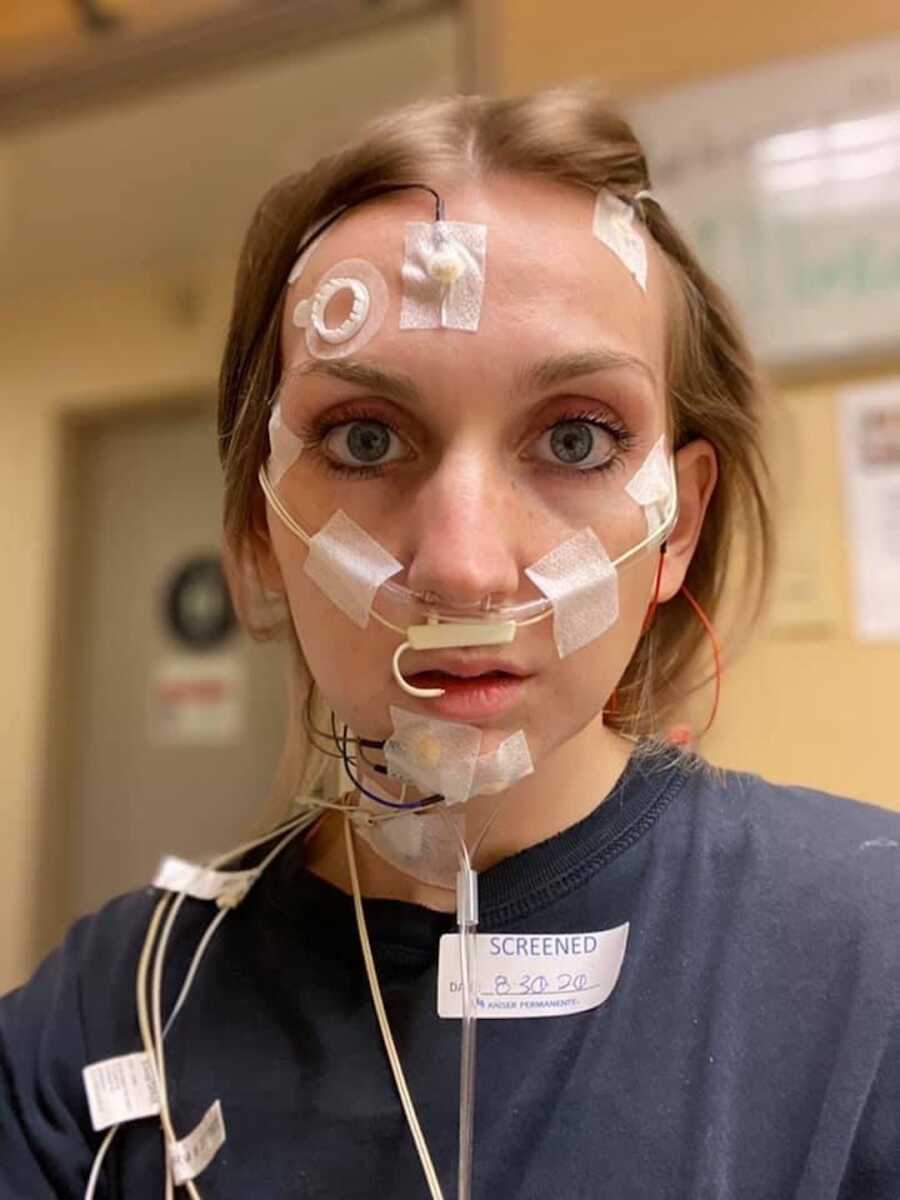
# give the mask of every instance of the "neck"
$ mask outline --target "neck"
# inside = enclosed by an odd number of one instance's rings
[[[609,795],[624,770],[633,747],[631,742],[603,726],[600,716],[542,761],[536,770],[499,795],[476,796],[465,803],[462,828],[469,848],[478,842],[472,865],[481,872],[514,854],[547,839],[583,819]],[[365,897],[399,899],[442,911],[455,911],[455,891],[426,885],[382,859],[358,836],[354,841],[361,892]],[[351,889],[343,826],[345,818],[336,812],[325,815],[307,847],[306,866],[313,874],[349,893]]]

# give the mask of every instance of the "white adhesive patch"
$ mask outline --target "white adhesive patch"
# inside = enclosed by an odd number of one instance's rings
[[[673,466],[666,449],[665,435],[662,435],[649,452],[643,464],[626,486],[625,491],[634,501],[643,507],[646,516],[648,533],[652,534],[663,525],[673,496]]]
[[[138,1052],[96,1062],[83,1068],[82,1074],[93,1130],[100,1131],[113,1125],[154,1115],[160,1111],[156,1074],[148,1053]]]
[[[384,752],[388,774],[411,784],[427,793],[439,793],[450,804],[462,802],[469,798],[482,735],[477,727],[462,723],[450,722],[422,716],[391,705],[390,711],[394,732],[385,743]]]
[[[209,1108],[193,1131],[181,1140],[170,1144],[168,1148],[169,1158],[175,1183],[179,1186],[197,1177],[210,1163],[225,1140],[226,1136],[220,1101],[216,1100]]]
[[[492,753],[479,757],[476,764],[471,792],[471,796],[494,794],[505,791],[518,780],[534,772],[534,767],[524,732],[519,730],[501,743]]]
[[[434,811],[390,813],[374,799],[361,792],[359,808],[382,817],[371,825],[360,822],[355,826],[359,834],[379,856],[404,872],[432,886],[454,887],[459,866],[459,844],[440,813]],[[476,760],[469,797],[504,791],[519,779],[534,771],[524,732],[520,730],[506,739],[495,751]],[[375,794],[396,803],[398,798],[386,792],[368,776],[365,786]],[[429,791],[438,791],[437,787],[429,785]],[[431,733],[432,722],[426,722]]]
[[[458,870],[459,848],[443,818],[433,810],[419,814],[412,812],[401,812],[387,820],[380,820],[371,825],[359,823],[354,826],[359,834],[380,857],[405,873],[431,886],[446,887],[453,885]],[[384,816],[388,810],[362,793],[359,808]],[[370,790],[396,802],[396,798],[384,792],[368,776],[365,785]]]
[[[531,567],[525,569],[525,573],[552,602],[554,613],[553,620],[554,638],[561,659],[579,649],[609,629],[618,618],[619,609],[617,572],[602,544],[590,528],[586,528],[547,554]]]
[[[401,271],[403,286],[400,319],[400,329],[426,329],[447,328],[473,332],[478,330],[484,286],[487,226],[459,222],[436,221],[406,223],[405,256]]]
[[[267,465],[267,472],[273,487],[277,487],[281,480],[290,468],[299,458],[303,449],[303,441],[287,427],[283,420],[280,399],[276,399],[270,418],[268,428],[270,455]]]
[[[610,997],[620,976],[630,930],[627,923],[615,928],[595,932],[507,934],[477,934],[476,968],[477,1018],[552,1017],[584,1012],[603,1004]],[[459,934],[445,934],[440,938],[438,980],[438,1015],[447,1019],[462,1016]]]
[[[162,859],[152,882],[154,887],[202,900],[213,900],[242,898],[258,876],[257,870],[221,871],[172,856],[167,856]]]
[[[364,629],[368,624],[374,597],[379,587],[389,578],[403,570],[403,565],[345,513],[339,509],[311,539],[303,571],[356,625]]]
[[[620,260],[642,289],[646,293],[648,264],[647,247],[641,232],[634,225],[635,214],[631,206],[610,192],[603,190],[596,195],[592,227],[593,235],[613,252]]]
[[[388,289],[384,278],[374,265],[363,259],[348,259],[336,263],[320,277],[311,296],[296,303],[292,315],[292,324],[305,329],[307,350],[317,359],[330,359],[351,355],[368,343],[380,329],[388,308]],[[328,324],[327,311],[329,303],[341,292],[349,289],[353,296],[353,310],[344,321],[335,326]]]

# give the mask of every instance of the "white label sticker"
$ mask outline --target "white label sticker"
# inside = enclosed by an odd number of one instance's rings
[[[625,953],[629,927],[627,923],[610,930],[575,934],[507,933],[477,935],[477,1018],[542,1017],[578,1013],[597,1007],[609,997],[617,981]],[[459,934],[444,934],[440,941],[438,983],[438,1013],[440,1017],[461,1018],[462,1004]]]
[[[94,1131],[99,1131],[119,1123],[154,1115],[160,1111],[155,1073],[148,1055],[142,1051],[101,1061],[84,1067],[82,1073]]]
[[[172,856],[162,858],[153,882],[154,887],[179,893],[183,892],[192,897],[203,900],[213,900],[239,893],[243,894],[256,879],[258,872],[254,870],[236,871],[219,871]]]
[[[170,1161],[176,1185],[181,1185],[199,1175],[209,1164],[225,1140],[225,1130],[220,1101],[217,1100],[212,1104],[194,1130],[182,1140],[169,1146]]]

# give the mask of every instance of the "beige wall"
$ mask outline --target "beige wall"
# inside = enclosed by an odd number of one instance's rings
[[[818,51],[900,31],[900,7],[895,0],[866,0],[849,6],[845,0],[804,0],[792,3],[764,0],[751,4],[706,0],[655,0],[640,4],[613,4],[582,0],[471,0],[470,11],[479,31],[481,77],[491,90],[512,94],[581,77],[599,77],[616,95],[646,90],[677,81],[730,71],[780,57]]]
[[[719,716],[702,746],[705,755],[721,765],[761,773],[776,781],[817,787],[900,810],[900,789],[896,785],[893,757],[897,713],[896,688],[900,673],[900,642],[862,643],[853,634],[849,537],[840,470],[838,410],[840,379],[831,383],[783,389],[777,396],[771,459],[779,486],[778,529],[782,555],[771,610],[739,657],[725,670]],[[691,706],[702,728],[710,710],[712,694],[710,689]],[[900,393],[900,355],[893,375]]]
[[[208,391],[215,377],[231,285],[231,263],[199,265],[193,274],[200,300],[196,319],[187,325],[180,320],[175,291],[191,273],[186,269],[177,281],[147,273],[125,281],[88,285],[24,299],[0,309],[0,359],[3,363],[3,394],[0,400],[0,531],[4,585],[0,592],[0,765],[0,817],[4,833],[0,848],[0,911],[4,916],[0,956],[0,991],[31,969],[44,920],[46,892],[56,885],[46,872],[44,852],[54,841],[50,825],[68,820],[59,796],[44,795],[52,751],[45,742],[54,666],[49,660],[54,611],[54,592],[61,582],[55,570],[60,550],[60,472],[64,417],[110,405],[175,403],[188,392]]]

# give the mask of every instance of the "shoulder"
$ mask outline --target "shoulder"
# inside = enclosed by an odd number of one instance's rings
[[[82,1081],[82,1069],[93,1061],[137,1049],[134,1016],[134,970],[151,911],[159,894],[148,889],[115,899],[98,912],[75,923],[61,943],[22,986],[0,999],[0,1106],[11,1118],[0,1123],[0,1190],[3,1194],[69,1196],[81,1193],[93,1152],[93,1139]]]
[[[853,928],[886,934],[900,915],[900,813],[850,798],[802,786],[775,784],[756,774],[719,769],[701,760],[687,764],[686,808],[694,842],[699,843],[710,866],[716,868],[724,886],[757,888],[782,906],[785,920],[793,913],[810,922],[817,913],[822,920],[838,921],[848,933]]]

